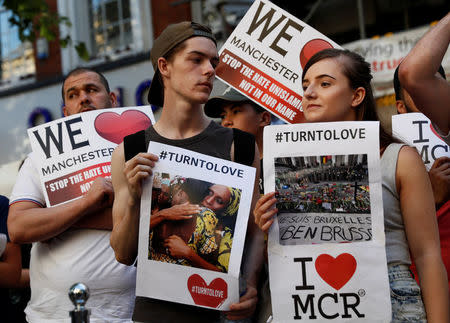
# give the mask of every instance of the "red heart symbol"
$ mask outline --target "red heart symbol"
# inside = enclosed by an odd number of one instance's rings
[[[356,260],[352,255],[347,253],[344,253],[335,258],[327,254],[323,254],[318,257],[315,262],[315,267],[317,272],[322,279],[332,287],[337,290],[343,287],[351,278],[356,270],[357,264]]]
[[[127,110],[120,115],[114,112],[105,112],[98,115],[94,122],[95,129],[101,137],[116,144],[120,144],[125,136],[132,134],[138,131],[146,129],[151,125],[151,121],[145,113],[137,110]]]
[[[197,274],[194,274],[189,277],[187,284],[190,293],[195,303],[195,304],[215,308],[219,307],[227,298],[227,283],[221,278],[215,278],[208,286],[201,276]]]
[[[433,126],[431,122],[430,123],[430,128],[435,135],[440,139],[443,140],[442,138],[437,132]]]
[[[300,54],[300,62],[303,70],[307,62],[313,55],[322,50],[329,48],[333,48],[333,47],[330,43],[325,40],[321,39],[313,39],[309,41],[308,41],[303,47]]]

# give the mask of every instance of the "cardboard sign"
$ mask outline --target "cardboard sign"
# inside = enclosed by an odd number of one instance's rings
[[[392,115],[392,130],[393,136],[410,145],[416,147],[428,171],[429,171],[436,159],[440,157],[446,156],[450,157],[450,148],[440,137],[433,127],[433,126],[429,119],[422,113],[409,113],[405,114]]]
[[[150,141],[148,151],[160,157],[153,170],[153,175],[143,183],[143,191],[141,200],[136,295],[219,310],[228,310],[230,305],[239,301],[239,273],[249,213],[251,205],[255,176],[255,168],[183,149]],[[185,214],[180,210],[191,207],[197,208]]]
[[[301,78],[302,71],[308,59],[317,52],[326,48],[338,48],[338,45],[317,31],[282,9],[266,0],[256,0],[230,36],[220,50],[220,62],[216,70],[216,76],[275,115],[288,123],[299,123],[304,121],[301,102],[303,93]]]
[[[274,322],[293,322],[299,320],[310,322],[320,322],[334,319],[340,322],[389,322],[391,318],[391,304],[386,260],[378,133],[379,122],[335,122],[280,126],[267,126],[264,131],[264,180],[265,192],[276,191],[278,214],[270,229],[268,243],[269,273]]]
[[[93,181],[98,177],[111,177],[111,171],[110,162],[112,153],[117,145],[123,141],[123,137],[146,128],[155,122],[151,108],[147,106],[136,107],[101,109],[73,115],[28,129],[28,134],[32,149],[31,157],[39,170],[39,174],[45,196],[47,206],[53,206],[73,200],[80,197],[88,191]]]

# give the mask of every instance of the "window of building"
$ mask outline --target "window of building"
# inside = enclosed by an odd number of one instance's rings
[[[151,14],[150,1],[134,0],[57,0],[58,14],[68,17],[72,23],[72,27],[60,26],[61,35],[70,35],[75,45],[81,41],[85,44],[90,57],[89,61],[83,61],[77,54],[73,46],[61,50],[63,74],[78,66],[92,66],[107,61],[112,61],[147,51],[151,48],[152,39]]]
[[[9,20],[13,12],[4,9],[0,9],[0,62],[1,66],[0,75],[0,87],[17,83],[18,81],[27,79],[35,75],[35,68],[33,50],[33,45],[29,42],[21,42],[18,36],[18,27],[10,25]]]
[[[246,13],[248,9],[252,4],[254,0],[247,0],[219,1],[207,0],[203,2],[203,20],[212,30],[216,38],[220,44],[225,41]]]
[[[91,42],[92,56],[101,56],[113,52],[123,51],[129,49],[133,41],[133,37],[131,23],[130,4],[130,0],[90,0],[89,6],[90,20],[90,25],[92,30],[91,37]]]

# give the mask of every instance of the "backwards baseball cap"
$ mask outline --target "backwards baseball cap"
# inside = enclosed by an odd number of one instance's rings
[[[203,25],[189,21],[185,21],[167,26],[154,42],[153,47],[150,53],[150,57],[155,74],[151,83],[148,98],[149,103],[162,107],[164,100],[163,86],[161,77],[158,68],[158,59],[165,56],[172,49],[184,41],[192,37],[200,36],[209,38],[217,44],[216,40],[212,33],[211,29]]]
[[[394,73],[393,83],[394,87],[395,95],[396,100],[402,100],[401,95],[401,88],[402,88],[399,80],[398,73],[400,65],[399,63]],[[442,65],[440,65],[438,71],[441,76],[445,79],[446,79],[446,75]]]
[[[222,95],[214,96],[210,98],[207,102],[204,107],[205,114],[209,117],[214,118],[219,118],[222,111],[224,105],[231,103],[238,103],[247,101],[251,100],[237,91],[231,87],[228,87],[223,93]]]

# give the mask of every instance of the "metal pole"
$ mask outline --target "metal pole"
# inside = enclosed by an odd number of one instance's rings
[[[90,296],[89,289],[85,284],[81,283],[76,283],[70,287],[69,292],[69,297],[74,305],[75,306],[74,310],[70,311],[71,323],[90,323],[89,315],[90,317],[90,310],[85,307],[86,302]]]
[[[317,0],[314,4],[310,10],[308,14],[303,20],[305,23],[309,23],[308,22],[314,14],[321,4],[322,2],[322,0]]]
[[[366,37],[365,24],[364,13],[363,4],[363,0],[357,0],[358,16],[359,27],[360,33],[360,37],[361,39],[365,39]]]

